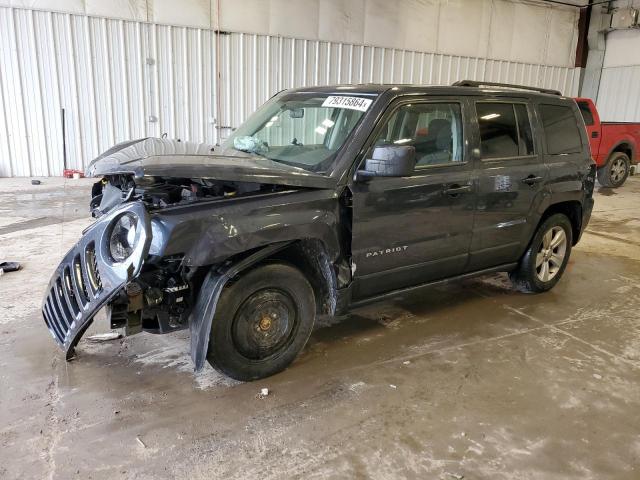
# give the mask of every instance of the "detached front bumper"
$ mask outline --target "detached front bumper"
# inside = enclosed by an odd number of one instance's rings
[[[143,204],[139,202],[132,202],[103,217],[86,230],[77,244],[67,253],[51,278],[43,303],[42,312],[47,327],[58,345],[64,350],[67,359],[72,358],[74,348],[92,321],[96,313],[107,303],[130,281],[139,274],[148,252],[151,239],[150,218]],[[131,213],[138,217],[135,245],[133,252],[124,262],[116,263],[111,257],[108,247],[112,226],[124,213]]]

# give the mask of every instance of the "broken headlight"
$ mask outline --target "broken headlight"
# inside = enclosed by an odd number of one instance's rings
[[[109,237],[109,251],[112,258],[115,262],[123,262],[132,254],[138,239],[138,217],[131,213],[125,213],[116,220],[111,229]]]

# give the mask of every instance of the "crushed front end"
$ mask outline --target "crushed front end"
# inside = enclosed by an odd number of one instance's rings
[[[55,341],[65,352],[67,359],[73,356],[74,347],[88,327],[99,310],[117,297],[140,272],[148,252],[151,240],[151,226],[149,214],[142,202],[130,202],[104,216],[88,228],[80,240],[65,256],[57,268],[50,281],[42,307],[45,322]]]

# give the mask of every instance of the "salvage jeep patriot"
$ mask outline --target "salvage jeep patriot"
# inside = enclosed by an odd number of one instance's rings
[[[543,292],[553,287],[559,280],[592,212],[595,170],[583,121],[575,101],[552,91],[466,81],[447,87],[355,85],[302,88],[281,92],[269,100],[219,147],[150,137],[117,145],[90,163],[87,175],[101,178],[92,204],[96,220],[61,262],[51,280],[43,305],[44,320],[55,340],[69,356],[98,311],[105,307],[111,326],[132,334],[142,331],[161,333],[190,328],[191,356],[197,370],[208,360],[215,368],[236,379],[251,380],[271,375],[286,368],[303,348],[318,317],[343,315],[351,308],[449,280],[500,271],[508,272],[516,288],[528,292]]]

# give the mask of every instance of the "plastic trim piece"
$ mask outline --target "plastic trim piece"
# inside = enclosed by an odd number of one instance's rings
[[[191,342],[191,356],[195,367],[195,371],[199,371],[203,368],[207,353],[213,318],[221,292],[228,281],[250,266],[266,258],[290,244],[292,242],[280,242],[265,247],[235,263],[212,268],[208,273],[201,287],[196,304],[191,313],[189,323]]]

